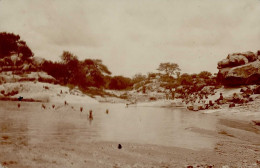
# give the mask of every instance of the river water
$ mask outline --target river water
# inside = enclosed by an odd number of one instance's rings
[[[130,107],[126,108],[124,104],[105,104],[87,105],[83,106],[83,112],[80,112],[81,105],[70,105],[66,106],[56,104],[54,109],[50,106],[53,104],[46,104],[46,109],[41,108],[41,103],[35,103],[21,102],[21,108],[17,107],[18,102],[3,102],[0,102],[0,136],[6,136],[21,135],[25,136],[29,145],[35,145],[46,142],[55,143],[71,142],[79,144],[88,141],[111,141],[121,143],[130,143],[151,144],[168,146],[181,147],[191,149],[213,149],[215,144],[215,138],[209,134],[203,134],[199,131],[193,130],[203,130],[207,132],[216,131],[217,122],[217,118],[213,116],[189,111],[181,108],[167,108],[145,107]],[[89,109],[93,110],[93,120],[88,119]],[[106,112],[107,108],[109,111],[108,115]]]

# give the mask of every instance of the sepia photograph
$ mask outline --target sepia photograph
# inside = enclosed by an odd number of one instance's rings
[[[0,168],[260,168],[260,0],[0,0]]]

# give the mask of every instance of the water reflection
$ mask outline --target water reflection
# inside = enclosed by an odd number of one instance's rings
[[[206,135],[201,134],[193,132],[188,128],[197,128],[215,131],[216,127],[216,119],[208,116],[195,113],[188,112],[184,109],[156,108],[151,108],[145,107],[141,108],[128,108],[123,111],[123,109],[119,107],[115,107],[109,111],[111,111],[109,118],[102,120],[101,128],[99,136],[103,139],[114,141],[114,140],[127,142],[131,142],[163,145],[170,146],[175,146],[194,149],[205,148],[212,148],[214,145],[214,139]]]
[[[57,142],[80,143],[92,140],[105,141],[128,142],[147,144],[153,144],[182,147],[191,149],[210,148],[214,149],[214,137],[196,132],[192,131],[192,128],[205,129],[215,131],[217,120],[210,116],[192,112],[189,112],[184,109],[140,107],[131,107],[125,108],[125,105],[108,104],[92,105],[87,105],[81,113],[80,110],[80,105],[74,105],[74,110],[68,107],[63,106],[54,110],[51,105],[47,105],[45,110],[41,109],[41,104],[37,103],[22,103],[20,109],[17,108],[17,103],[11,102],[0,102],[0,129],[7,127],[9,134],[18,133],[25,135],[29,144],[34,145],[41,143],[59,143]],[[88,110],[93,109],[93,120],[88,120]],[[109,113],[105,113],[108,108]],[[1,130],[1,135],[3,134],[3,130]]]

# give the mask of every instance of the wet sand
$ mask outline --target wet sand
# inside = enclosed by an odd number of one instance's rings
[[[88,139],[84,140],[82,138],[68,135],[67,138],[55,136],[57,138],[48,137],[44,137],[42,141],[32,143],[25,132],[31,129],[21,123],[14,127],[14,122],[6,120],[1,126],[0,139],[0,161],[2,165],[9,167],[17,167],[21,168],[26,167],[86,167],[186,167],[189,165],[205,167],[209,166],[220,167],[227,165],[231,167],[258,167],[257,162],[260,158],[260,127],[253,124],[246,118],[242,117],[238,119],[235,117],[232,118],[223,116],[218,113],[213,114],[203,114],[206,115],[215,115],[219,120],[216,130],[210,130],[196,127],[186,128],[193,132],[197,132],[204,136],[211,136],[215,138],[216,142],[213,149],[203,149],[195,150],[169,146],[121,142],[100,141]],[[6,104],[7,107],[5,113],[10,112],[18,107],[6,102],[1,102],[1,105]],[[39,107],[39,103],[30,103],[31,108],[34,110]],[[122,150],[117,148],[119,143],[122,143]],[[63,133],[61,127],[61,135],[67,132]],[[68,129],[70,127],[68,122]]]

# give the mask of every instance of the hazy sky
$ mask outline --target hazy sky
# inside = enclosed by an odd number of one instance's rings
[[[22,39],[26,41],[37,57],[38,56],[53,60],[59,60],[63,50],[71,51],[81,59],[89,58],[102,59],[104,64],[112,71],[113,75],[121,75],[132,76],[139,72],[145,74],[148,72],[155,71],[161,62],[171,62],[179,64],[182,72],[195,73],[205,70],[212,72],[217,72],[217,62],[226,57],[228,53],[236,52],[251,51],[255,52],[260,49],[260,0],[156,0],[0,0],[0,31],[12,32],[20,35]]]

